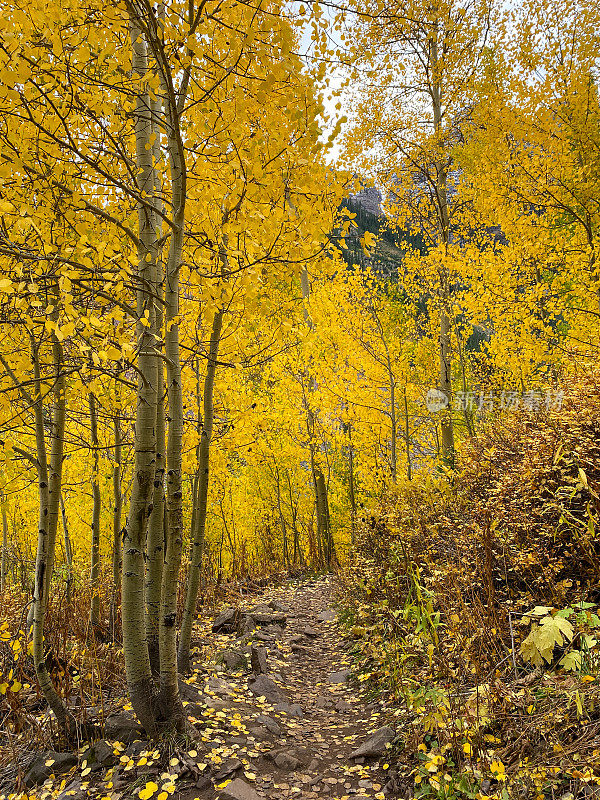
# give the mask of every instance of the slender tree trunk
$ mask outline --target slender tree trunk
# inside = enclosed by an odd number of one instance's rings
[[[290,510],[292,520],[293,538],[293,563],[294,565],[299,561],[302,566],[304,565],[304,555],[300,543],[300,535],[297,524],[297,520],[298,508],[296,503],[295,505],[293,499],[292,484],[289,471],[288,469],[286,472],[288,487]]]
[[[455,455],[454,442],[454,435],[451,410],[452,392],[451,378],[452,374],[451,323],[449,314],[450,300],[450,291],[448,271],[445,263],[440,270],[440,326],[439,347],[440,353],[439,388],[448,398],[448,407],[441,411],[441,440],[442,460],[449,468],[454,468]],[[433,80],[431,86],[431,95],[435,135],[441,135],[443,122],[442,111],[442,93],[441,78],[443,68],[439,61],[437,33],[437,28],[430,40],[430,53]],[[436,192],[438,200],[441,239],[447,251],[450,240],[450,223],[447,188],[447,166],[444,159],[436,162]]]
[[[186,719],[178,692],[177,649],[177,591],[183,544],[182,440],[183,434],[183,409],[179,333],[179,282],[184,236],[186,195],[186,172],[183,147],[179,127],[179,110],[169,101],[166,114],[167,140],[171,179],[171,199],[173,222],[165,279],[165,352],[167,367],[167,386],[169,413],[167,444],[165,559],[162,584],[160,630],[160,695],[161,713],[172,726],[184,731]]]
[[[47,539],[48,492],[49,476],[44,424],[44,411],[40,370],[39,350],[32,336],[31,347],[31,354],[34,377],[34,388],[35,394],[33,403],[36,445],[36,464],[38,475],[38,500],[39,510],[38,539],[37,544],[35,582],[40,569],[39,564],[42,557],[44,561],[44,570],[46,569]],[[30,607],[27,619],[27,629],[31,629],[36,606],[34,601]],[[36,592],[36,586],[34,582],[34,597]],[[47,595],[42,602],[47,603]],[[44,590],[47,590],[44,583]]]
[[[113,531],[112,564],[113,583],[112,588],[110,620],[110,634],[112,642],[116,641],[117,622],[117,611],[120,592],[120,580],[122,564],[122,550],[121,546],[122,530],[121,524],[123,499],[121,485],[122,453],[122,436],[119,412],[113,418],[114,442],[113,491]]]
[[[388,351],[387,356],[388,375],[390,390],[390,409],[391,431],[391,470],[392,480],[394,484],[397,482],[397,428],[396,405],[395,393],[396,391],[395,381],[391,365],[390,355]]]
[[[440,318],[440,335],[439,339],[440,353],[440,376],[439,387],[448,399],[448,406],[440,412],[441,442],[442,460],[449,468],[454,468],[454,441],[453,424],[451,410],[452,393],[451,376],[451,346],[450,333],[451,327],[448,315],[443,311]]]
[[[356,531],[357,507],[355,493],[354,464],[354,448],[352,440],[352,429],[350,423],[348,425],[348,459],[349,481],[349,494],[351,518],[351,542],[354,546],[356,539]]]
[[[72,587],[74,575],[73,564],[73,556],[72,543],[70,537],[66,512],[63,494],[61,491],[60,500],[60,504],[65,552],[65,556],[67,567],[66,596],[67,602],[70,602],[72,594]]]
[[[469,413],[468,405],[466,401],[467,395],[467,386],[465,362],[463,349],[459,332],[457,330],[457,336],[456,334],[461,371],[461,379],[463,395],[463,410],[466,426],[470,437],[474,437],[473,423]]]
[[[4,591],[6,587],[6,582],[8,555],[8,525],[6,507],[6,501],[4,497],[2,499],[2,549],[0,569],[0,591]]]
[[[146,577],[145,581],[146,633],[152,673],[157,678],[160,673],[160,622],[162,598],[162,583],[165,552],[166,522],[165,474],[166,468],[165,386],[163,358],[157,358],[156,461],[152,508],[149,522],[146,546]],[[153,143],[152,148],[155,162],[161,161],[162,153],[162,132],[164,125],[163,105],[160,97],[151,100],[151,116]],[[157,300],[155,304],[156,328],[159,338],[155,346],[162,349],[164,322],[163,308],[164,294],[164,272],[160,256],[157,260]],[[155,187],[154,206],[157,210],[155,221],[156,237],[160,238],[162,231],[162,224],[160,214],[163,210],[161,196],[162,186],[155,170]],[[155,74],[159,75],[159,66],[155,65]]]
[[[35,350],[34,364],[36,391],[36,439],[38,443],[38,460],[40,467],[40,516],[32,621],[32,652],[34,665],[40,688],[61,729],[70,734],[74,731],[74,720],[57,692],[46,663],[44,649],[44,627],[49,597],[49,589],[52,577],[61,490],[66,410],[66,383],[63,371],[63,351],[61,343],[53,335],[52,352],[54,374],[50,461],[48,470],[43,423],[43,405],[39,372],[39,352]],[[58,307],[56,306],[54,321],[58,320]]]
[[[283,545],[283,554],[285,569],[289,569],[290,564],[287,534],[287,524],[283,513],[281,499],[281,492],[279,472],[276,464],[275,467],[276,484],[277,496],[277,504],[282,533]]]
[[[412,479],[412,463],[410,447],[410,434],[409,423],[408,404],[406,386],[405,384],[404,391],[404,416],[405,428],[404,433],[406,453],[407,463],[407,477],[410,482]]]
[[[200,581],[206,524],[209,482],[210,448],[213,433],[214,415],[214,387],[218,355],[223,322],[224,310],[220,308],[215,314],[213,319],[203,394],[203,419],[198,461],[198,492],[196,500],[197,511],[190,546],[190,563],[186,595],[179,641],[178,661],[180,670],[186,674],[189,670],[190,647],[193,623],[195,617],[197,597]]]
[[[166,443],[164,390],[164,371],[162,359],[157,359],[156,442],[156,457],[152,508],[149,521],[146,548],[145,602],[146,610],[146,634],[152,674],[156,677],[160,674],[160,626],[162,581],[165,550],[165,513],[166,509],[164,481],[165,475]],[[159,302],[155,307],[157,331],[163,332],[163,317]],[[156,271],[161,271],[159,265]]]
[[[93,451],[93,475],[92,480],[93,510],[91,530],[92,534],[91,547],[91,562],[90,583],[92,594],[90,616],[90,623],[92,634],[98,635],[100,622],[100,599],[99,595],[100,585],[100,534],[101,500],[99,477],[99,448],[96,398],[94,392],[89,392],[89,405],[91,432],[91,443]]]
[[[315,493],[317,530],[317,538],[319,542],[319,547],[323,549],[326,565],[330,569],[332,559],[335,555],[335,551],[330,523],[328,498],[326,481],[318,460],[315,438],[316,420],[308,398],[306,398],[305,403],[307,414],[307,423],[309,439],[310,460]],[[305,266],[301,273],[301,287],[303,298],[306,304],[310,296],[310,284],[307,270]],[[314,326],[309,314],[307,306],[305,304],[304,315],[307,324],[312,331]],[[313,377],[309,376],[309,393],[315,391],[316,385]]]
[[[138,210],[139,249],[137,303],[138,380],[135,425],[135,462],[129,513],[123,539],[122,590],[122,616],[123,648],[129,696],[138,719],[151,737],[158,733],[153,702],[153,683],[145,629],[144,583],[145,573],[145,541],[155,477],[156,457],[157,360],[155,349],[157,332],[153,297],[156,293],[157,242],[154,213],[150,204],[139,202]],[[150,100],[147,86],[144,82],[148,73],[146,45],[140,30],[133,19],[131,26],[132,50],[132,73],[136,76],[135,124],[136,156],[138,191],[151,199],[154,193],[154,174],[152,161]]]

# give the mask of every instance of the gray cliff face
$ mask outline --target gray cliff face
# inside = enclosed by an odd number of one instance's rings
[[[382,215],[381,203],[382,201],[382,193],[375,187],[370,187],[361,190],[355,194],[350,194],[350,199],[355,203],[361,206],[366,211],[376,216]]]

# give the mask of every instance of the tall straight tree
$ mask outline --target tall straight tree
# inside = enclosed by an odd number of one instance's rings
[[[428,292],[434,299],[431,310],[439,316],[439,360],[438,387],[451,401],[452,393],[452,357],[451,334],[453,323],[452,275],[448,271],[446,256],[460,220],[460,207],[452,202],[457,178],[453,170],[453,148],[461,135],[461,122],[469,112],[475,79],[490,28],[493,0],[438,0],[426,5],[410,0],[395,0],[385,4],[369,0],[355,6],[356,15],[349,13],[346,23],[350,28],[349,56],[356,69],[354,77],[359,93],[357,120],[346,139],[346,157],[353,166],[385,188],[389,213],[396,223],[421,236],[426,247],[436,249],[439,256],[433,272],[428,276]],[[454,433],[451,411],[441,412],[441,447],[443,461],[451,467],[454,463]]]

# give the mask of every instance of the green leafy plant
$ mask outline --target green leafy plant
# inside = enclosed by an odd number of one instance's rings
[[[531,624],[531,631],[521,644],[520,651],[524,660],[536,666],[541,666],[545,663],[550,664],[555,660],[555,648],[565,646],[566,650],[558,662],[558,666],[566,670],[577,672],[581,671],[588,655],[597,646],[598,640],[590,634],[593,629],[600,628],[600,618],[592,611],[594,604],[582,602],[575,606],[557,610],[547,606],[537,606],[523,616],[522,624]]]

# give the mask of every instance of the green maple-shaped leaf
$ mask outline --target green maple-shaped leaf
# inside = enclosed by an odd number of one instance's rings
[[[563,657],[559,663],[559,667],[560,666],[567,670],[575,672],[579,671],[581,667],[581,653],[578,651],[572,650]]]

